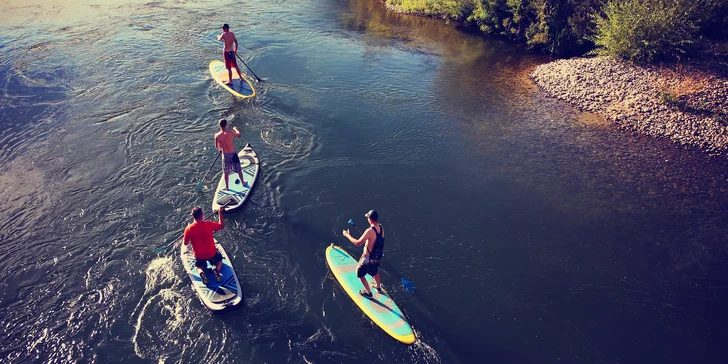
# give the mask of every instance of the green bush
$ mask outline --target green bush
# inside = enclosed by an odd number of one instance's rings
[[[692,13],[693,19],[700,28],[701,35],[707,38],[720,41],[728,40],[728,1],[724,0],[704,0],[698,2],[697,6]]]
[[[449,18],[475,26],[485,34],[503,36],[532,48],[558,55],[581,55],[599,45],[601,53],[640,62],[682,57],[695,49],[703,39],[724,40],[728,37],[728,0],[386,0],[387,4],[405,12]]]
[[[520,43],[525,43],[531,48],[539,49],[553,54],[564,55],[580,54],[594,46],[591,40],[594,27],[593,14],[601,8],[607,0],[475,0],[474,12],[468,19],[486,33],[506,36]]]
[[[675,0],[629,0],[617,1],[611,0],[604,9],[605,15],[597,20],[595,43],[600,54],[623,58],[635,62],[649,62],[661,60],[679,59],[695,48],[699,30],[695,16],[705,1]]]
[[[471,15],[467,17],[467,21],[479,27],[485,34],[493,34],[506,35],[505,30],[504,22],[503,20],[507,18],[506,4],[506,0],[474,0],[473,11]]]

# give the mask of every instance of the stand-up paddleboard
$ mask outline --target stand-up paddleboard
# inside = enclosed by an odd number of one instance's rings
[[[190,278],[192,287],[204,305],[209,309],[215,311],[219,311],[239,304],[242,300],[242,289],[234,270],[231,262],[222,246],[216,240],[215,242],[217,249],[223,257],[221,270],[222,282],[217,282],[212,271],[213,266],[208,263],[208,269],[206,269],[206,274],[208,281],[207,285],[203,284],[195,265],[196,260],[191,245],[186,245],[181,242],[181,260],[189,278]]]
[[[326,259],[329,267],[338,281],[350,297],[369,318],[387,333],[399,341],[406,344],[413,344],[416,338],[410,326],[399,308],[387,294],[372,288],[373,297],[367,298],[360,295],[358,291],[364,288],[356,273],[358,262],[339,246],[331,245],[326,250]],[[370,285],[374,283],[374,278],[367,276]]]
[[[252,83],[245,74],[241,72],[243,76],[243,81],[241,82],[236,70],[232,68],[232,74],[233,80],[232,85],[229,85],[224,82],[229,81],[229,75],[224,63],[218,60],[212,60],[209,66],[209,69],[212,76],[218,84],[234,95],[241,98],[251,98],[256,95],[256,91]]]
[[[224,173],[221,177],[212,203],[212,210],[217,211],[222,205],[226,205],[223,211],[229,213],[234,212],[241,208],[251,191],[257,178],[259,169],[259,159],[257,154],[249,144],[237,153],[241,163],[242,173],[248,186],[244,186],[237,173],[232,173],[228,175],[228,185],[229,189],[225,190]]]

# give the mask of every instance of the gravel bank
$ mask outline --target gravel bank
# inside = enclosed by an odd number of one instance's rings
[[[728,155],[728,79],[723,64],[693,65],[678,72],[652,67],[642,67],[602,57],[560,60],[537,66],[530,76],[540,88],[551,96],[565,101],[582,110],[599,113],[622,128],[657,137],[666,137],[680,144],[698,147],[714,154]]]

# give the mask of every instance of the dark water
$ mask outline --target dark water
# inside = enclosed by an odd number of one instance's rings
[[[728,282],[727,163],[725,157],[712,157],[659,140],[627,134],[540,94],[524,76],[542,60],[496,41],[484,41],[439,21],[386,14],[377,1],[360,0],[198,1],[10,1],[0,2],[0,260],[0,362],[155,362],[430,363],[482,362],[507,363],[726,363]],[[229,227],[218,235],[231,256],[245,291],[245,307],[220,315],[209,314],[192,294],[175,252],[156,257],[150,251],[177,238],[188,221],[187,211],[197,203],[208,210],[217,176],[209,178],[202,194],[193,188],[215,155],[211,140],[219,117],[231,119],[261,156],[262,174],[243,213],[228,218]],[[382,276],[421,340],[413,346],[400,345],[371,323],[328,276],[323,255],[326,244],[338,241],[349,217],[363,225],[365,211],[375,207],[387,229],[387,260],[417,287],[415,295],[404,291],[391,271]],[[225,21],[237,32],[246,61],[265,82],[253,102],[237,101],[210,80],[206,64],[221,54],[215,36]]]

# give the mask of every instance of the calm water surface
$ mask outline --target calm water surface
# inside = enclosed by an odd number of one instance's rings
[[[485,41],[441,22],[386,13],[374,0],[126,1],[4,1],[0,3],[0,255],[0,362],[63,362],[438,363],[726,363],[728,282],[727,161],[656,139],[630,135],[541,94],[525,77],[534,65],[545,61],[497,41]],[[175,253],[157,256],[150,251],[177,238],[188,221],[188,210],[197,203],[208,210],[217,176],[209,178],[202,194],[192,188],[216,155],[211,140],[220,116],[237,125],[262,158],[262,174],[243,212],[228,217],[228,228],[218,235],[232,258],[245,292],[245,307],[220,315],[209,313],[194,297]],[[330,242],[345,244],[340,232],[351,217],[362,226],[364,211],[376,208],[387,231],[387,260],[417,287],[413,295],[404,290],[390,271],[382,276],[421,340],[411,347],[398,344],[366,318],[327,273],[323,251]],[[265,81],[253,102],[237,101],[211,81],[206,65],[221,54],[215,36],[225,21],[237,32],[246,61]]]

